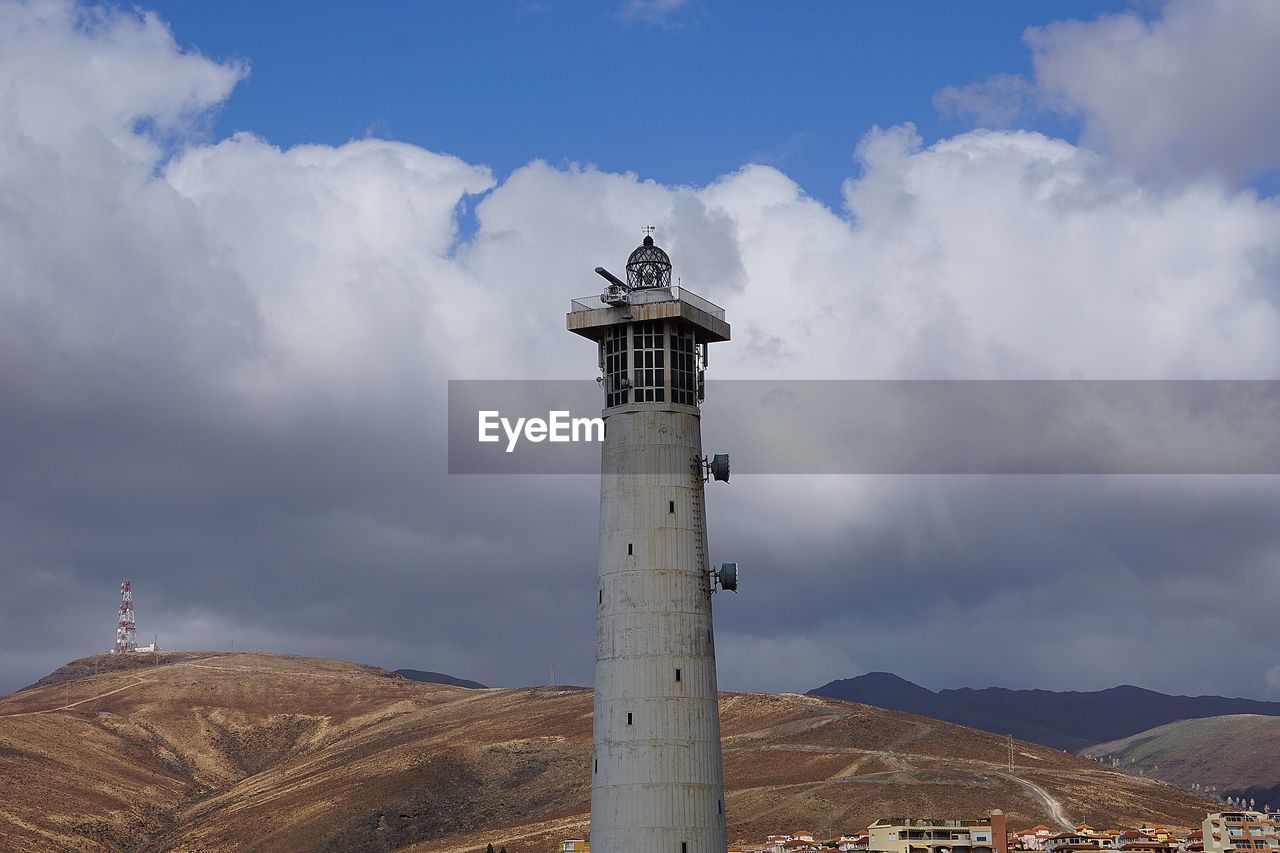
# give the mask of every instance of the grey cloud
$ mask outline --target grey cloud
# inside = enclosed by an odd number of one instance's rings
[[[76,28],[75,7],[59,5],[18,36],[28,5],[0,12],[0,73],[16,82],[0,121],[0,554],[7,591],[0,612],[0,683],[12,689],[110,641],[119,579],[135,580],[140,634],[171,645],[240,645],[448,671],[498,685],[542,680],[552,659],[564,681],[590,681],[598,483],[591,477],[451,477],[446,474],[445,398],[448,378],[594,377],[595,351],[562,330],[567,300],[598,289],[592,267],[621,263],[639,238],[637,221],[670,229],[678,270],[724,304],[741,339],[713,354],[713,376],[855,377],[1272,376],[1279,350],[1273,306],[1278,218],[1273,203],[1219,189],[1151,194],[1088,152],[1029,133],[967,134],[925,148],[906,127],[872,135],[864,149],[864,174],[846,186],[850,215],[823,208],[778,170],[752,166],[702,188],[677,188],[591,169],[531,163],[497,185],[484,167],[384,140],[280,150],[249,135],[168,153],[132,121],[150,111],[200,122],[244,72],[180,52],[157,20],[106,11],[96,28]],[[804,688],[859,668],[894,669],[930,685],[1100,687],[1123,679],[1165,689],[1260,694],[1275,659],[1255,625],[1276,595],[1275,484],[1271,479],[929,479],[744,477],[710,495],[712,558],[743,562],[744,592],[716,598],[725,688]],[[476,236],[458,245],[454,213],[460,201],[480,193]],[[705,444],[718,450],[724,434],[709,405]],[[62,77],[14,72],[17,65],[79,69]]]

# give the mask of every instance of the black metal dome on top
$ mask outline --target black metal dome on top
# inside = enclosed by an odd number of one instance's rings
[[[646,236],[641,246],[632,252],[626,264],[628,283],[632,289],[666,288],[670,286],[672,265],[666,252],[656,246],[651,236]]]

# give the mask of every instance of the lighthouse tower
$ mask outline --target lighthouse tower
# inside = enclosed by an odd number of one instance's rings
[[[601,296],[575,300],[566,321],[569,330],[597,342],[604,397],[605,435],[602,452],[590,839],[594,853],[725,853],[727,846],[711,599],[717,588],[737,590],[736,563],[712,571],[708,559],[703,485],[710,479],[728,480],[728,456],[718,455],[708,462],[701,445],[700,410],[708,344],[729,340],[730,331],[722,309],[671,283],[671,262],[648,234],[627,261],[625,282],[600,267],[596,271],[610,283]]]

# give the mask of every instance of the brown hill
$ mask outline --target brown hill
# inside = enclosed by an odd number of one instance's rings
[[[586,833],[592,693],[586,688],[476,690],[410,681],[378,668],[327,660],[260,654],[192,655],[148,666],[102,672],[46,684],[0,699],[0,832],[9,850],[187,850],[478,851],[489,841],[512,852],[550,850],[554,840]],[[968,816],[1003,807],[1015,824],[1087,819],[1094,824],[1198,824],[1209,804],[1180,789],[1105,769],[1096,762],[1018,741],[1011,773],[1005,738],[929,719],[826,698],[795,695],[725,694],[721,700],[731,838],[743,842],[802,824],[828,834],[856,828],[881,815]],[[79,672],[91,671],[95,658],[71,664]]]
[[[1184,720],[1157,727],[1126,738],[1096,745],[1084,751],[1088,756],[1118,761],[1121,768],[1187,787],[1198,785],[1204,788],[1215,787],[1221,794],[1255,799],[1258,805],[1280,803],[1280,717],[1245,714],[1237,714],[1202,719]]]

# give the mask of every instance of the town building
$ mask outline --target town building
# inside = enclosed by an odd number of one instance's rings
[[[1202,824],[1204,853],[1227,853],[1231,851],[1280,851],[1280,839],[1277,834],[1280,827],[1280,813],[1268,813],[1249,810],[1210,813]]]
[[[1044,850],[1046,842],[1056,834],[1050,828],[1043,824],[1039,824],[1028,829],[1017,831],[1010,833],[1010,842],[1021,850]]]
[[[845,833],[834,839],[815,839],[811,832],[769,835],[762,846],[747,846],[742,853],[784,853],[834,850],[873,853],[1007,853],[1011,850],[1042,850],[1046,853],[1231,853],[1236,849],[1252,853],[1279,853],[1280,813],[1244,811],[1210,815],[1204,823],[1205,830],[1189,830],[1157,824],[1144,824],[1137,829],[1099,828],[1083,822],[1070,832],[1056,831],[1042,824],[1011,832],[1005,828],[1005,816],[997,809],[987,820],[944,820],[896,818],[881,819],[869,828]],[[1216,850],[1205,847],[1204,832],[1213,830],[1214,823],[1220,839],[1237,838],[1237,844],[1220,843]]]
[[[1061,833],[1050,836],[1043,841],[1043,849],[1051,853],[1074,853],[1078,851],[1098,850],[1100,846],[1099,840],[1092,835],[1079,831],[1067,833]]]
[[[1006,820],[1003,812],[995,810],[988,819],[968,820],[947,820],[892,818],[878,820],[869,827],[868,850],[880,853],[1008,853]]]

